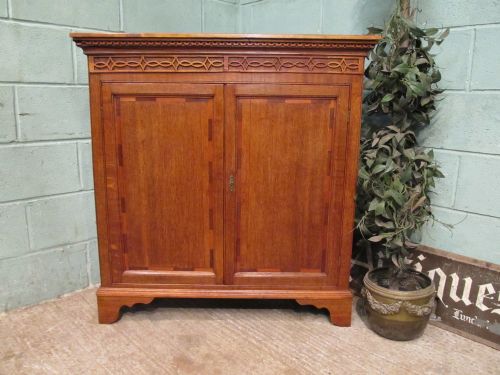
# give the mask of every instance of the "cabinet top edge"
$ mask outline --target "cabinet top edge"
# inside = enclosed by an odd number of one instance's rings
[[[213,33],[89,33],[73,32],[69,35],[74,39],[90,39],[94,40],[107,39],[135,39],[139,40],[144,39],[200,39],[204,40],[209,39],[228,39],[273,40],[277,39],[294,40],[324,40],[347,41],[359,41],[368,42],[373,41],[374,44],[380,40],[381,35],[357,35],[325,34],[245,34]]]
[[[87,33],[71,32],[70,36],[78,46],[84,49],[107,48],[158,48],[167,47],[174,48],[178,47],[185,48],[270,48],[327,49],[344,49],[368,51],[380,40],[381,36],[377,35],[337,35],[315,34],[224,34],[202,33],[185,33],[181,34],[175,33]]]

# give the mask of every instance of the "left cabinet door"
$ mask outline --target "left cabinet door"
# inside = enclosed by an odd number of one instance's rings
[[[105,196],[104,202],[97,201],[97,205],[106,204],[106,218],[98,218],[99,225],[106,225],[106,242],[104,252],[109,265],[111,284],[144,284],[222,284],[223,261],[223,86],[206,84],[120,83],[103,83],[101,91],[102,116],[100,129],[103,141],[103,152],[93,157],[102,158],[106,182],[95,187],[105,189],[105,194],[96,193],[97,197]]]

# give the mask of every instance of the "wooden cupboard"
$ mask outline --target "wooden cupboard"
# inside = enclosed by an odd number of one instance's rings
[[[88,55],[95,192],[102,285],[97,292],[100,323],[112,323],[118,319],[120,306],[151,302],[155,298],[248,298],[295,299],[300,303],[328,309],[333,324],[350,326],[352,297],[348,288],[359,139],[364,58],[379,38],[374,36],[180,34],[118,34],[72,33],[74,41]]]

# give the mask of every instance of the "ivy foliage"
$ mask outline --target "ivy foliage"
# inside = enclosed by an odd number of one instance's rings
[[[365,124],[365,135],[362,139],[357,202],[357,229],[362,238],[367,240],[370,247],[379,250],[399,267],[404,268],[403,259],[416,244],[411,241],[412,235],[422,227],[432,217],[430,195],[435,185],[435,179],[444,177],[434,159],[433,152],[418,146],[417,131],[430,124],[430,118],[439,96],[443,91],[436,86],[442,77],[430,49],[442,43],[449,30],[421,29],[412,21],[414,10],[409,17],[403,16],[400,5],[394,12],[384,30],[371,28],[370,33],[382,33],[382,38],[369,56],[371,61],[365,71],[369,93],[365,96],[364,101],[367,115],[385,115],[388,119],[388,125]]]

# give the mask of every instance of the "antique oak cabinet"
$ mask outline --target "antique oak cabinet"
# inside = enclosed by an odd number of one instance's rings
[[[72,38],[88,57],[90,85],[93,160],[102,287],[97,292],[100,323],[111,323],[119,319],[120,307],[150,302],[155,298],[244,298],[295,299],[300,303],[328,309],[333,324],[350,326],[352,297],[348,288],[357,168],[364,58],[379,38],[373,36],[181,34],[116,34],[72,33]]]

